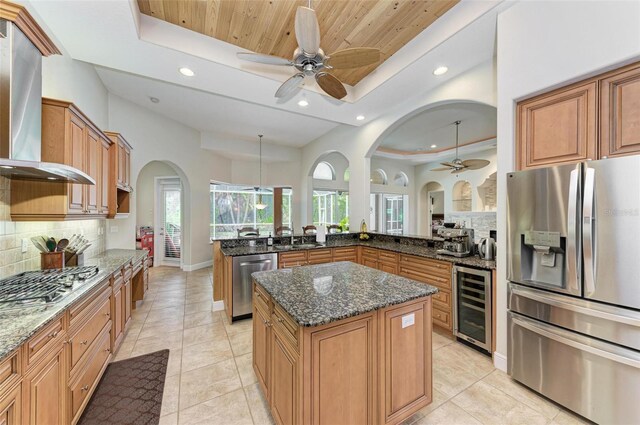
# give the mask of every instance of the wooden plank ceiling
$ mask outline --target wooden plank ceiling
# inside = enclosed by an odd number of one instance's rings
[[[137,0],[141,13],[160,19],[241,47],[255,52],[291,58],[297,45],[294,30],[295,9],[299,6],[308,4],[303,0]],[[321,33],[321,46],[327,54],[347,47],[375,47],[381,49],[382,63],[461,0],[314,0],[311,5],[317,12]],[[380,65],[374,64],[363,68],[332,71],[340,80],[351,85],[356,84]]]

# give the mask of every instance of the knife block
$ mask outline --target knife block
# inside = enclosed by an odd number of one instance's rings
[[[41,252],[41,270],[56,269],[63,269],[65,266],[65,257],[64,252]]]
[[[84,266],[85,258],[84,253],[79,254],[75,254],[65,253],[65,264],[70,267],[80,266]]]

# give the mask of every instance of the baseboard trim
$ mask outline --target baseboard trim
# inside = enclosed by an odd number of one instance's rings
[[[493,357],[494,367],[506,373],[507,371],[507,357],[497,352],[493,352]]]
[[[189,271],[193,271],[212,266],[213,264],[213,260],[209,260],[207,261],[190,265],[185,265],[183,266],[183,270],[189,272]]]
[[[217,301],[214,301],[212,304],[212,311],[220,311],[224,310],[224,302],[221,300]]]

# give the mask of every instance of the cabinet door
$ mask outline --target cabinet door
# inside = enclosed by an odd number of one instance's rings
[[[23,381],[23,423],[32,425],[43,424],[65,424],[65,408],[66,380],[64,364],[64,348],[60,346],[57,351],[48,356],[27,375]]]
[[[394,274],[398,274],[398,265],[396,264],[388,263],[384,262],[380,262],[379,265],[379,270],[389,273]]]
[[[101,161],[99,158],[101,151],[99,136],[92,129],[87,129],[86,150],[86,159],[87,173],[96,181],[96,185],[85,185],[86,195],[86,205],[85,209],[87,213],[97,214],[98,210],[98,195],[101,190],[101,175],[99,167],[101,166]]]
[[[559,90],[522,102],[518,104],[518,128],[517,133],[518,169],[525,169],[567,163],[572,163],[597,158],[596,133],[596,111],[597,99],[596,82],[592,81],[581,85]]]
[[[268,315],[254,305],[253,308],[253,367],[259,383],[267,401],[270,397],[269,386],[269,371],[270,349],[270,340],[271,328],[268,319]]]
[[[101,163],[100,173],[101,175],[100,193],[99,200],[100,198],[99,214],[108,214],[109,210],[109,202],[110,182],[109,176],[110,170],[109,143],[103,140],[101,140],[101,151],[100,157]]]
[[[86,172],[86,126],[76,115],[72,115],[69,122],[70,128],[69,133],[70,139],[68,147],[69,151],[70,165],[73,167]],[[68,205],[69,213],[84,213],[84,194],[85,190],[84,185],[72,183],[69,183],[69,188]]]
[[[362,265],[364,265],[364,266],[377,269],[378,267],[378,262],[377,260],[365,257],[363,257],[362,260]]]
[[[224,294],[224,301],[225,311],[230,322],[231,321],[233,309],[232,308],[232,257],[225,256],[224,263],[224,283],[225,287]]]
[[[114,294],[114,308],[113,329],[114,351],[117,345],[119,345],[121,336],[122,336],[125,323],[125,319],[124,315],[125,309],[123,292],[124,286],[123,284]]]
[[[122,141],[118,141],[117,144],[117,173],[118,173],[117,177],[117,181],[118,185],[124,186],[125,182],[125,151],[124,143]]]
[[[124,153],[124,185],[129,188],[131,187],[130,169],[131,153],[130,149],[126,148],[125,146]]]
[[[124,287],[125,291],[123,299],[124,301],[124,323],[126,327],[131,320],[132,302],[132,280],[130,279],[125,282]]]
[[[297,420],[298,368],[298,357],[294,350],[291,349],[280,335],[277,329],[272,328],[271,337],[270,383],[270,399],[271,411],[277,425],[292,425],[300,422]]]
[[[626,68],[602,80],[600,86],[601,107],[600,114],[600,156],[613,157],[640,153],[640,65],[636,64],[632,69]]]
[[[22,425],[21,414],[22,407],[21,402],[21,386],[19,385],[0,400],[0,425]]]

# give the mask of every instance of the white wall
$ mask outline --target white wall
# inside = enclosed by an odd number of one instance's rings
[[[640,2],[602,1],[560,2],[554,1],[522,2],[515,4],[498,16],[497,57],[498,115],[498,235],[497,330],[496,365],[504,369],[506,365],[507,341],[506,316],[506,251],[499,248],[506,247],[506,173],[515,169],[515,151],[514,147],[515,121],[514,113],[516,101],[601,72],[625,63],[640,59]]]
[[[166,163],[158,161],[152,161],[144,166],[139,174],[135,183],[136,197],[136,226],[155,226],[154,218],[155,202],[155,177],[170,177],[168,176],[178,177],[176,171]]]

